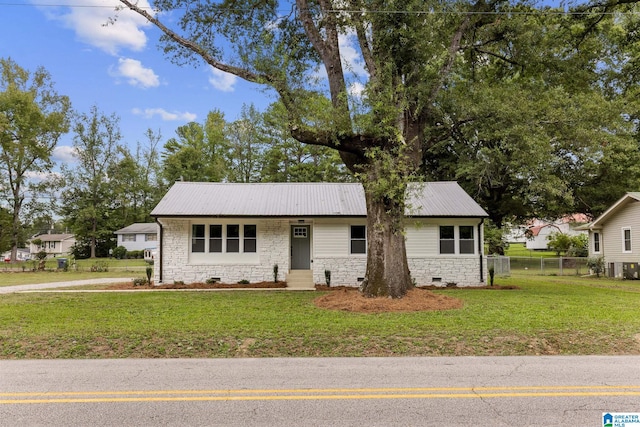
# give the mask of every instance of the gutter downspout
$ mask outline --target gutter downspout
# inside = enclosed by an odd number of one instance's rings
[[[155,221],[158,225],[160,230],[159,235],[158,253],[159,273],[159,283],[163,283],[163,228],[161,223],[157,217],[156,216]]]
[[[485,282],[484,274],[483,257],[483,240],[482,228],[484,222],[484,218],[481,218],[480,222],[478,225],[478,240],[479,258],[480,264],[479,268],[480,272],[480,282],[483,283]]]

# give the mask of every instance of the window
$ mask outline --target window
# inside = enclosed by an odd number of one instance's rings
[[[350,235],[350,254],[366,254],[366,226],[362,225],[352,225]]]
[[[155,233],[146,233],[145,236],[145,241],[157,241],[157,234]]]
[[[600,253],[600,233],[598,232],[594,232],[593,235],[593,249],[594,253]]]
[[[627,253],[631,253],[632,252],[631,239],[631,229],[629,228],[625,228],[621,231],[623,231],[623,252]]]
[[[440,226],[440,254],[455,254],[455,233],[454,226]]]
[[[122,237],[122,241],[125,242],[135,242],[136,240],[136,235],[134,234],[123,234]]]
[[[238,224],[227,224],[227,230],[226,253],[236,253],[240,251],[240,228]]]
[[[247,253],[257,253],[257,226],[254,224],[192,224],[192,236],[191,253],[238,253],[242,252]]]
[[[308,228],[306,227],[294,227],[293,230],[293,237],[296,238],[307,238],[308,236]]]
[[[223,248],[222,242],[223,238],[222,231],[222,225],[210,225],[209,230],[210,230],[209,235],[209,252],[220,253],[222,252],[222,246]]]
[[[205,224],[192,224],[192,252],[205,252]]]
[[[256,252],[257,246],[257,234],[256,225],[244,225],[244,234],[243,251],[247,253],[252,252]]]
[[[460,236],[459,237],[459,254],[474,254],[474,226],[460,226],[459,229]]]

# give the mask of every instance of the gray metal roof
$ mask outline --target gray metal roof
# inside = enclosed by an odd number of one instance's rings
[[[344,216],[349,217],[367,216],[363,187],[358,183],[220,183],[176,182],[150,214],[156,217],[172,216],[281,217]],[[421,217],[487,217],[487,213],[455,182],[430,182],[410,185],[407,215]]]
[[[158,225],[155,223],[133,223],[133,224],[118,230],[113,233],[116,234],[130,234],[157,233],[158,229]]]

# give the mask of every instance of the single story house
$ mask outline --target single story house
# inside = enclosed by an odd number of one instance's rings
[[[586,233],[579,227],[589,222],[589,218],[584,214],[573,214],[564,216],[553,221],[534,219],[527,226],[524,232],[526,239],[526,248],[530,250],[547,250],[549,240],[554,233],[560,233],[572,236],[580,235]]]
[[[279,280],[285,279],[291,287],[294,274],[309,286],[325,283],[325,271],[331,271],[331,285],[359,286],[365,274],[367,257],[366,208],[363,187],[355,183],[220,183],[176,182],[151,213],[159,225],[159,252],[154,267],[154,283],[197,282],[213,279],[224,282],[247,280],[251,282],[272,281],[274,265],[278,265]],[[483,220],[489,215],[455,182],[431,182],[409,186],[406,224],[406,248],[412,278],[420,285],[455,283],[460,286],[477,286],[485,283],[487,270],[483,250]]]
[[[114,232],[117,237],[117,246],[123,246],[129,251],[147,251],[151,252],[156,250],[158,237],[158,224],[154,223],[134,223],[130,225]]]
[[[584,227],[589,233],[589,257],[603,257],[606,274],[610,277],[640,279],[640,192],[629,192],[617,201],[602,214],[592,222]]]
[[[29,250],[32,256],[43,250],[46,252],[49,257],[65,256],[71,253],[71,248],[77,243],[74,234],[61,233],[63,234],[46,233],[32,237],[29,243]],[[38,244],[33,243],[39,241]]]

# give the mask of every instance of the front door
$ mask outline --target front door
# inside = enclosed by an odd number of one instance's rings
[[[310,270],[310,229],[309,225],[293,225],[291,228],[291,270]]]

